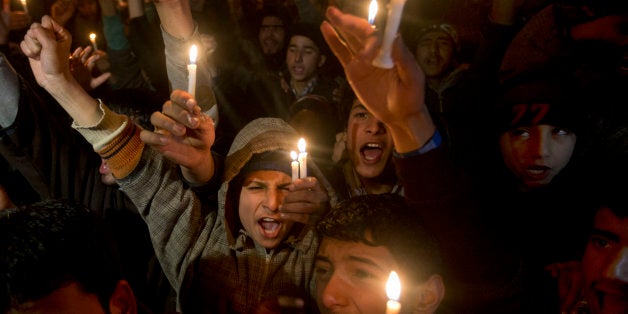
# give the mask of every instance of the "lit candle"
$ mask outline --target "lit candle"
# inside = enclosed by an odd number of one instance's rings
[[[305,141],[302,137],[298,142],[297,146],[299,150],[299,152],[297,160],[299,164],[299,178],[303,178],[307,177],[307,160],[306,143]]]
[[[21,3],[23,7],[24,12],[27,14],[29,13],[28,10],[28,8],[26,0],[21,0]]]
[[[386,314],[398,314],[400,311],[401,305],[398,300],[400,296],[401,290],[401,286],[399,278],[395,271],[391,271],[389,278],[386,284],[386,291],[388,299],[387,305]]]
[[[188,93],[192,95],[193,99],[195,97],[196,81],[196,73],[197,67],[196,62],[198,51],[198,49],[196,45],[192,45],[189,52],[190,64],[189,63],[187,67],[188,73]]]
[[[372,0],[370,3],[369,7],[368,20],[369,24],[373,25],[374,26],[375,19],[378,11],[378,4],[377,0]]]
[[[291,150],[290,155],[292,159],[291,165],[292,175],[292,181],[294,181],[299,178],[299,163],[297,160],[297,152]]]
[[[89,37],[93,47],[95,53],[98,49],[98,47],[96,41],[96,34],[94,33],[90,33]]]
[[[389,11],[382,44],[379,54],[373,61],[373,65],[382,68],[391,69],[394,65],[391,56],[392,44],[396,36],[400,22],[402,13],[406,0],[391,0]]]

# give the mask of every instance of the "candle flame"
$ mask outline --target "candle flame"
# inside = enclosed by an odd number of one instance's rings
[[[305,138],[300,138],[298,142],[297,146],[300,152],[305,152],[306,150],[306,143],[304,139]]]
[[[191,64],[195,64],[196,62],[198,51],[198,49],[196,45],[192,45],[190,49],[189,55]]]
[[[388,299],[398,301],[400,296],[401,290],[401,285],[400,280],[396,272],[395,271],[391,271],[389,278],[386,284],[386,291],[388,298]]]
[[[292,151],[291,150],[290,155],[293,161],[296,161],[297,159],[297,153],[296,151]]]
[[[94,41],[96,38],[96,34],[94,33],[90,33],[89,37],[91,41]]]
[[[377,0],[372,0],[370,3],[369,7],[368,20],[369,24],[374,24],[374,21],[378,11],[378,4]]]

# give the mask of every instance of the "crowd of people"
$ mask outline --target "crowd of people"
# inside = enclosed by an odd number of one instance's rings
[[[401,313],[628,313],[628,145],[628,99],[624,90],[628,83],[628,3],[612,1],[546,1],[531,12],[527,1],[491,0],[478,39],[469,43],[456,21],[428,19],[416,12],[427,4],[408,3],[391,50],[392,69],[372,65],[381,48],[389,5],[380,0],[380,11],[374,22],[367,20],[368,1],[57,0],[50,2],[4,0],[0,34],[0,313],[388,313],[389,298],[401,304]],[[385,288],[391,272],[399,274],[401,296],[389,297]],[[295,175],[293,151],[307,150],[307,164]],[[189,63],[196,63],[194,89],[190,89]],[[191,45],[199,47],[195,61],[189,55]],[[306,149],[296,147],[300,138],[306,139]]]

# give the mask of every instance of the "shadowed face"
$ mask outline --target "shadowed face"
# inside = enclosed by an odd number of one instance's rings
[[[606,313],[628,313],[628,218],[620,218],[607,208],[600,208],[596,214],[593,227],[583,260],[583,268],[585,296],[588,302],[591,313],[597,314]]]
[[[304,36],[296,35],[291,37],[286,57],[286,61],[291,77],[291,79],[297,82],[308,82],[315,76],[317,71],[325,62],[325,56],[321,54],[319,47],[312,40]]]
[[[416,47],[415,56],[421,68],[427,77],[441,77],[446,76],[455,64],[455,44],[449,35],[442,31],[431,31],[422,37]]]
[[[285,39],[285,31],[283,21],[279,17],[271,16],[264,17],[260,26],[258,37],[264,55],[274,55],[280,52],[284,45]]]
[[[532,126],[520,127],[509,130],[500,136],[500,147],[503,160],[508,168],[525,186],[533,188],[544,186],[550,183],[553,179],[568,163],[572,155],[576,142],[576,135],[568,130],[550,125],[536,125]]]
[[[385,313],[387,298],[384,287],[390,273],[396,266],[394,258],[387,248],[383,246],[370,246],[357,242],[351,242],[325,237],[322,241],[317,254],[315,265],[315,276],[317,291],[317,303],[321,313]]]

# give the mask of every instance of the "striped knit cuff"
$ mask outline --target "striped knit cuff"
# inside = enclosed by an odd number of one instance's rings
[[[115,178],[119,179],[127,176],[138,164],[141,157],[144,145],[140,138],[141,129],[130,120],[128,117],[124,128],[120,134],[111,141],[106,144],[99,150],[96,151],[102,158],[106,160],[108,166]]]
[[[118,114],[110,110],[104,105],[100,99],[97,99],[99,103],[99,112],[101,116],[97,124],[93,125],[78,125],[75,120],[72,124],[72,127],[78,131],[93,147],[96,152],[113,139],[119,135],[124,128],[124,124],[127,123],[127,118],[123,115]]]

